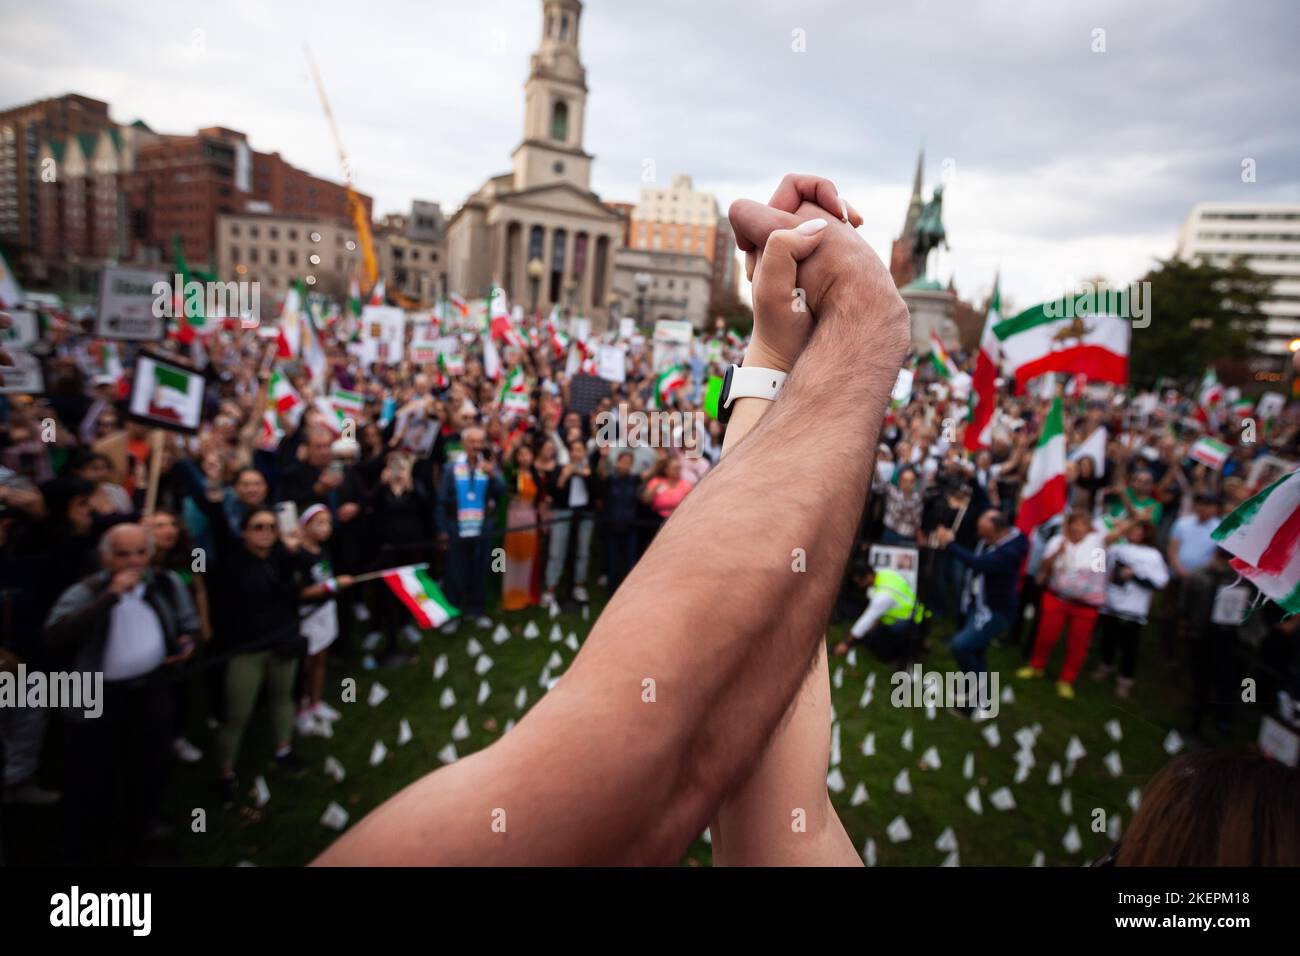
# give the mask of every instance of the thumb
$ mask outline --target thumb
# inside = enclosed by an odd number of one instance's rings
[[[779,229],[769,234],[753,278],[753,298],[756,309],[788,306],[793,291],[797,284],[797,264],[809,256],[821,242],[828,221],[824,217],[805,221],[792,229]]]

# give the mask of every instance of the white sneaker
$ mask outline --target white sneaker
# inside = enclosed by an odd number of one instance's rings
[[[582,603],[588,603],[589,600],[588,593],[585,587],[580,585],[575,585],[572,590],[572,595],[575,601]]]
[[[327,721],[338,721],[341,717],[341,713],[323,701],[316,704],[312,709],[312,713],[318,718],[322,718]]]
[[[182,736],[175,739],[172,744],[173,750],[178,759],[186,763],[196,763],[200,761],[204,753],[187,739]]]
[[[319,721],[313,713],[309,711],[302,711],[297,716],[295,720],[295,724],[298,734],[302,736],[325,736],[322,732],[322,721]]]

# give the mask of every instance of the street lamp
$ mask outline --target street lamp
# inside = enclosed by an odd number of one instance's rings
[[[531,312],[536,313],[539,307],[539,297],[540,281],[545,271],[545,266],[541,259],[536,257],[528,262],[526,269],[530,280],[532,303]]]

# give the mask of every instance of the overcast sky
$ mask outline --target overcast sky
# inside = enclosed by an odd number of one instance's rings
[[[1059,292],[1066,283],[1097,274],[1124,283],[1172,252],[1177,229],[1194,202],[1210,200],[1300,201],[1300,4],[1295,0],[1034,3],[991,0],[864,2],[860,0],[589,0],[583,13],[582,52],[589,83],[585,146],[596,157],[592,186],[604,199],[635,201],[645,160],[652,160],[660,185],[684,171],[725,206],[740,195],[765,200],[786,170],[832,177],[868,220],[861,232],[884,259],[904,217],[918,146],[926,144],[926,192],[943,177],[950,249],[931,263],[968,298],[983,297],[1000,269],[1004,294],[1020,308]],[[262,0],[3,3],[0,15],[0,107],[72,91],[107,100],[117,121],[141,119],[164,133],[220,124],[247,132],[253,146],[323,176],[339,178],[338,160],[305,63],[303,42],[312,46],[361,189],[374,196],[376,213],[406,210],[412,198],[437,200],[449,214],[489,175],[509,170],[509,154],[522,135],[523,83],[541,32],[541,0],[446,2]],[[1255,159],[1257,182],[1241,182],[1244,158]],[[802,31],[807,50],[794,52],[795,30]],[[1101,29],[1106,52],[1092,52]]]

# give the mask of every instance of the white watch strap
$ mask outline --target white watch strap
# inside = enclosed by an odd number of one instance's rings
[[[753,397],[765,399],[769,401],[775,400],[784,384],[788,373],[768,368],[733,366],[731,382],[726,404],[728,408],[736,399]]]

